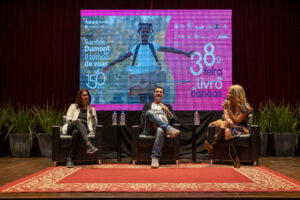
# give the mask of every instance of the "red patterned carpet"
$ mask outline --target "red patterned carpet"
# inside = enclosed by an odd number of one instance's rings
[[[196,164],[163,165],[158,169],[151,169],[149,165],[113,164],[105,164],[103,165],[90,165],[77,167],[70,169],[63,167],[52,167],[42,171],[8,184],[0,188],[0,192],[4,193],[25,192],[84,192],[88,191],[93,192],[300,192],[300,183],[297,181],[263,167],[243,166],[237,170],[230,166],[218,165]]]

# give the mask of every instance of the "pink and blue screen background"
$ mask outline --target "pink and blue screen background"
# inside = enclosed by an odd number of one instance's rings
[[[128,90],[125,86],[128,80],[126,69],[132,62],[133,56],[111,67],[109,71],[102,73],[103,68],[109,63],[128,51],[142,40],[137,32],[138,22],[152,23],[154,31],[149,38],[149,42],[154,42],[162,46],[171,47],[185,51],[194,51],[192,57],[188,57],[181,54],[162,52],[157,52],[157,56],[167,74],[167,80],[163,85],[165,89],[165,95],[164,102],[172,105],[175,110],[222,110],[221,104],[226,97],[228,89],[232,83],[232,10],[81,10],[80,67],[80,88],[89,89],[92,97],[91,103],[95,106],[96,110],[141,110],[143,106],[139,101],[138,96],[133,97],[128,95]]]

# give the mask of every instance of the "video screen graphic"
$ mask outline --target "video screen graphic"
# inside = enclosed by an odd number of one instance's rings
[[[80,62],[80,88],[89,89],[92,96],[91,102],[97,110],[141,110],[144,103],[153,101],[153,90],[156,85],[163,86],[165,90],[163,102],[172,104],[174,110],[222,110],[221,104],[226,96],[229,87],[232,83],[232,10],[81,10]]]

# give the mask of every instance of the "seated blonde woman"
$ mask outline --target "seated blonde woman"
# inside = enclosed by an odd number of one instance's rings
[[[217,148],[219,143],[224,140],[229,140],[229,144],[230,154],[234,162],[234,167],[239,169],[240,165],[240,161],[238,156],[233,138],[237,137],[242,134],[249,134],[249,125],[248,127],[249,113],[253,110],[247,101],[246,98],[245,92],[242,86],[238,85],[232,85],[229,89],[227,96],[227,98],[222,105],[223,109],[224,118],[225,120],[218,124],[221,126],[218,130],[217,135],[214,140],[212,144],[209,144],[207,140],[205,141],[204,145],[210,154],[214,154],[214,149]]]

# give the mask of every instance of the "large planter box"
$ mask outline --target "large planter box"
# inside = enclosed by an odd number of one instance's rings
[[[39,133],[37,137],[38,138],[38,142],[40,151],[42,157],[46,157],[51,158],[52,156],[52,134],[46,133]]]
[[[261,138],[260,151],[260,155],[262,156],[266,156],[267,154],[268,141],[269,135],[268,133],[264,132],[265,133],[261,133]]]
[[[0,133],[0,157],[3,156],[9,155],[10,154],[10,150],[9,141],[8,139],[5,139],[6,134],[4,133]]]
[[[30,134],[18,133],[11,133],[9,136],[9,140],[11,152],[12,157],[29,157],[35,153],[37,148],[36,149],[37,141],[33,139],[32,144],[31,146]]]
[[[275,156],[293,156],[295,155],[296,143],[296,137],[297,137],[296,133],[270,133],[269,138],[269,144],[271,153]]]
[[[297,151],[297,155],[300,155],[300,135],[298,132],[297,137],[297,144],[298,142]]]

